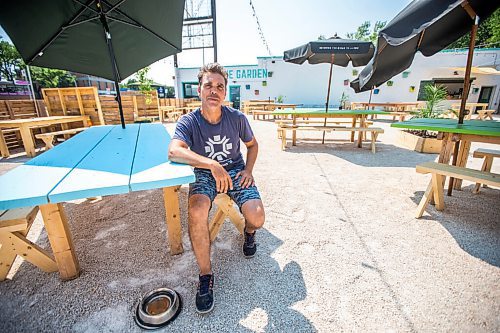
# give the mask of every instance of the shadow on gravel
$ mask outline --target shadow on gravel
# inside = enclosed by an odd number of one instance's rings
[[[214,311],[216,316],[224,315],[224,320],[228,328],[234,327],[238,332],[256,332],[289,331],[293,326],[293,331],[300,332],[313,332],[317,331],[310,321],[302,314],[291,307],[296,303],[303,300],[308,296],[300,265],[294,261],[290,261],[282,268],[272,256],[273,252],[282,245],[282,241],[264,228],[258,231],[258,250],[256,257],[249,259],[242,259],[241,250],[230,256],[221,269],[219,280],[224,287],[219,289],[217,298],[224,300],[218,303],[215,307],[231,309],[231,315],[225,315],[218,310]],[[255,326],[256,318],[265,318],[266,326]],[[215,263],[220,256],[214,253]]]
[[[446,188],[444,199],[445,206],[443,211],[437,211],[433,205],[429,204],[423,216],[419,219],[423,224],[427,221],[437,221],[445,228],[456,241],[460,248],[471,255],[484,261],[496,267],[500,267],[500,252],[498,251],[500,242],[500,228],[498,216],[498,204],[500,201],[500,190],[491,188],[482,188],[478,194],[472,194],[473,185],[463,186],[461,191],[454,190],[451,197],[446,195]],[[411,199],[416,203],[415,210],[423,195],[424,191],[416,191]]]

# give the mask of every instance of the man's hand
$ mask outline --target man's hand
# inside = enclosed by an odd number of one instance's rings
[[[247,188],[254,185],[255,183],[252,173],[244,169],[237,174],[236,177],[237,178],[241,176],[239,183],[242,188]]]
[[[233,190],[233,184],[231,178],[228,173],[218,162],[214,160],[210,167],[211,172],[216,182],[216,186],[217,192],[222,193],[226,193],[229,189]]]

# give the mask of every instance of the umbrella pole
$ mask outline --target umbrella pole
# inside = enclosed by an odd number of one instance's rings
[[[121,123],[123,129],[125,129],[125,124],[123,112],[122,103],[119,87],[119,81],[120,81],[114,52],[111,39],[111,36],[105,15],[100,0],[98,0],[97,5],[100,10],[100,14],[99,17],[103,27],[105,33],[105,37],[110,57],[112,64],[112,68],[115,80],[114,80],[116,92],[116,99],[118,103]]]
[[[328,111],[329,102],[331,85],[332,74],[334,61],[334,54],[332,54],[331,57],[331,63],[329,75],[329,79],[327,95],[326,106],[326,114]],[[324,144],[325,136],[325,131],[323,131],[322,144]],[[324,123],[324,127],[326,127],[326,121],[327,119],[325,115]]]
[[[458,124],[463,124],[465,109],[466,101],[469,93],[470,85],[470,77],[476,37],[479,22],[479,18],[476,14],[475,18],[475,22],[471,29],[470,37],[470,41],[467,60],[465,75],[464,80],[464,85],[461,102],[459,115]],[[452,165],[456,165],[457,163],[459,148],[460,144],[460,140],[455,142],[452,162]],[[454,178],[450,176],[448,187],[447,195],[451,197],[452,193],[454,184]]]

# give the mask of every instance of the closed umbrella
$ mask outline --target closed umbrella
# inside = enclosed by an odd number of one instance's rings
[[[326,102],[326,112],[328,112],[333,65],[346,67],[350,61],[354,67],[366,65],[374,53],[374,47],[372,43],[368,41],[362,41],[347,39],[343,39],[337,36],[335,36],[329,39],[313,41],[295,48],[288,50],[284,52],[284,61],[302,65],[306,61],[311,64],[330,63],[330,69]],[[325,132],[323,135],[322,143],[324,143]],[[326,117],[324,126],[326,126]]]
[[[116,88],[122,126],[125,127],[118,83],[138,70],[158,60],[181,51],[182,39],[182,28],[185,0],[150,0],[146,1],[134,0],[56,0],[46,1],[4,1],[0,13],[0,23],[11,39],[27,65],[31,65],[68,70],[97,76],[113,80]]]

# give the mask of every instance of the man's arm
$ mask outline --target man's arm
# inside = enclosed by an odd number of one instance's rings
[[[169,160],[176,162],[190,165],[194,167],[206,169],[210,170],[216,182],[217,191],[220,193],[227,193],[228,189],[233,189],[233,185],[230,177],[226,170],[215,160],[202,156],[190,150],[188,146],[184,141],[176,139],[172,139],[169,148],[168,156]]]
[[[246,164],[245,169],[238,173],[237,177],[241,175],[240,184],[243,188],[247,188],[255,184],[254,179],[252,174],[255,163],[257,158],[258,152],[258,143],[254,136],[250,142],[244,142],[247,148],[247,153]]]

